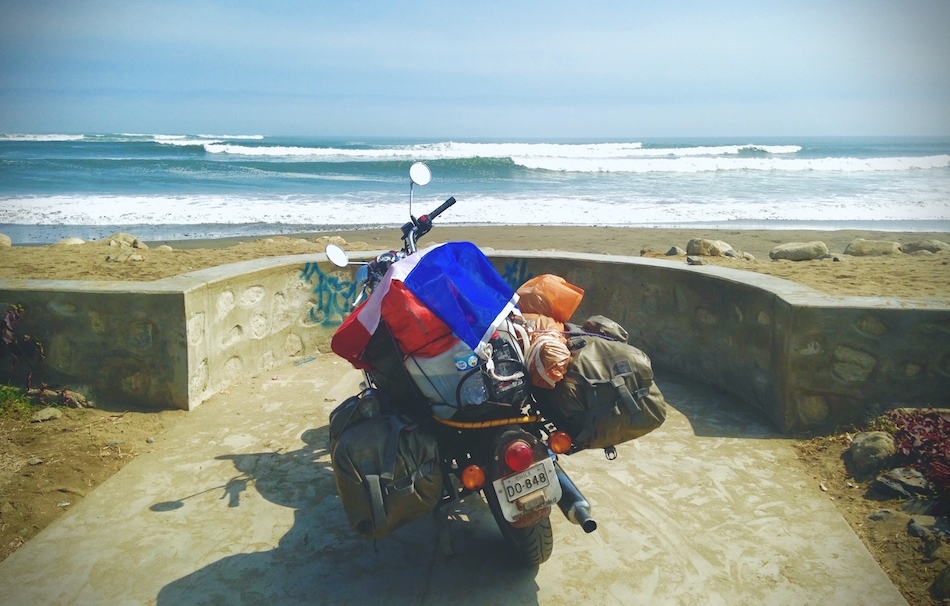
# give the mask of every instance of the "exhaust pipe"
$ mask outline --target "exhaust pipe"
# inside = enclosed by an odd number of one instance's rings
[[[581,526],[585,533],[590,533],[597,529],[597,524],[591,515],[589,503],[557,462],[553,461],[562,491],[562,496],[558,503],[559,508],[568,520],[573,523]]]

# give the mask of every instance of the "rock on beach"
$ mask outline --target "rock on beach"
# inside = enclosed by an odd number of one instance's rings
[[[81,245],[85,243],[85,241],[77,237],[71,237],[69,238],[62,239],[55,243],[55,245],[64,246]]]
[[[10,237],[4,234],[0,233],[0,247],[8,247],[12,246],[12,241]]]
[[[700,238],[693,238],[687,244],[686,251],[687,255],[694,256],[724,256],[727,251],[733,250],[732,246],[725,242],[720,240],[711,240]]]
[[[870,473],[876,471],[885,465],[890,458],[896,451],[893,438],[890,434],[880,431],[866,432],[857,434],[851,443],[849,450],[854,464],[858,471],[862,473]]]
[[[857,238],[848,245],[844,250],[844,254],[855,256],[880,256],[894,254],[901,254],[903,251],[900,243],[896,242],[873,240],[868,240],[861,238]]]
[[[938,240],[934,240],[919,240],[903,245],[903,251],[908,254],[923,251],[931,253],[936,253],[950,251],[950,244]]]
[[[769,257],[774,260],[781,259],[794,261],[813,260],[818,259],[828,254],[828,247],[824,242],[818,241],[806,242],[808,243],[795,242],[782,244],[773,248],[769,253]]]

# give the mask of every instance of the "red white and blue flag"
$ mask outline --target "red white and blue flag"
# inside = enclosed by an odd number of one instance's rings
[[[393,264],[369,298],[346,319],[332,338],[331,349],[358,368],[366,368],[360,356],[383,319],[406,353],[413,353],[427,357],[438,355],[454,345],[456,337],[477,352],[482,350],[499,325],[515,307],[518,297],[475,245],[467,242],[452,242],[424,249]],[[429,321],[406,321],[407,316],[417,320],[431,312],[436,317]]]

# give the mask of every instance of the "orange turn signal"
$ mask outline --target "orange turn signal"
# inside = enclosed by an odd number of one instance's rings
[[[478,465],[468,465],[463,471],[461,477],[462,483],[468,490],[478,490],[485,484],[485,473]]]
[[[568,452],[572,445],[572,438],[565,432],[560,430],[554,432],[549,438],[548,445],[551,451],[557,454],[562,454]]]

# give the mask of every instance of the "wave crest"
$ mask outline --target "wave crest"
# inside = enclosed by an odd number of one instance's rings
[[[667,172],[672,173],[689,173],[748,170],[753,171],[786,171],[859,172],[896,171],[943,168],[950,166],[950,155],[936,155],[938,156],[876,158],[863,159],[855,158],[826,158],[804,159],[765,158],[692,157],[625,159],[549,159],[525,157],[513,158],[514,163],[525,168],[550,171],[591,173],[600,172],[637,173]]]
[[[0,141],[31,142],[61,142],[81,140],[84,138],[84,135],[48,134],[0,134]]]

